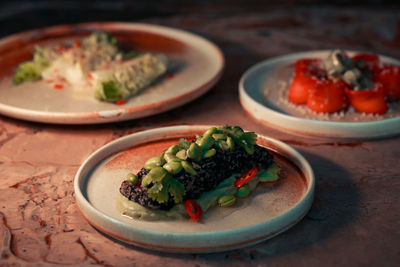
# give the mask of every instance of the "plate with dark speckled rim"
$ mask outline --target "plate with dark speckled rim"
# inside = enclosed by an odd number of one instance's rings
[[[330,53],[329,49],[320,51],[314,51],[291,54],[265,60],[255,65],[246,71],[241,78],[239,84],[239,93],[240,101],[244,109],[253,117],[262,123],[283,131],[292,133],[296,135],[338,139],[368,139],[388,137],[400,134],[400,101],[389,104],[389,111],[383,115],[370,115],[358,113],[351,108],[346,112],[327,115],[315,113],[308,109],[306,105],[297,105],[290,103],[287,99],[287,94],[294,71],[294,65],[297,60],[307,58],[326,58]],[[386,56],[379,55],[381,62],[396,65],[400,65],[400,61]],[[350,56],[361,52],[346,51]]]
[[[20,119],[40,122],[60,124],[94,124],[121,121],[139,118],[164,112],[189,102],[202,95],[214,86],[222,74],[224,63],[224,56],[217,46],[204,38],[182,30],[155,25],[135,23],[123,23],[106,22],[102,23],[88,23],[73,25],[63,25],[39,29],[12,35],[0,40],[0,114]],[[19,63],[32,59],[33,49],[35,45],[57,44],[67,40],[78,40],[94,31],[104,31],[112,33],[117,38],[122,49],[165,54],[169,60],[168,70],[166,75],[137,95],[128,99],[126,104],[122,105],[98,101],[94,97],[94,90],[89,88],[74,88],[65,84],[62,90],[56,90],[50,85],[43,81],[27,82],[17,86],[13,86],[11,80],[14,72]]]
[[[139,171],[149,157],[158,156],[165,149],[182,137],[190,138],[202,133],[211,126],[198,125],[190,126],[186,125],[158,128],[140,132],[115,140],[96,151],[85,160],[77,172],[74,183],[74,187],[77,203],[83,215],[94,227],[107,234],[122,241],[147,249],[177,253],[204,253],[230,250],[247,246],[258,243],[273,237],[287,230],[301,220],[311,207],[314,193],[314,174],[308,162],[295,150],[289,146],[277,140],[263,136],[258,136],[258,144],[268,149],[274,157],[275,163],[280,166],[282,176],[275,185],[260,184],[248,197],[239,200],[232,206],[226,208],[214,207],[206,212],[200,222],[196,223],[188,219],[168,221],[146,221],[130,218],[121,214],[117,208],[117,201],[119,194],[119,188],[127,173]]]

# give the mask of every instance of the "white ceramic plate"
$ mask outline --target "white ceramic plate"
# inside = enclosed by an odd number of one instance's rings
[[[154,129],[137,133],[121,138],[106,145],[89,156],[81,166],[75,177],[74,186],[77,203],[85,218],[95,227],[101,231],[125,242],[149,249],[180,253],[211,252],[229,250],[254,244],[270,238],[290,228],[305,216],[311,206],[314,192],[314,177],[312,169],[306,160],[296,150],[281,142],[267,137],[259,136],[259,145],[270,148],[274,153],[276,161],[284,171],[285,175],[279,184],[274,186],[260,186],[251,195],[244,199],[240,199],[234,206],[227,208],[215,207],[206,213],[198,224],[188,220],[147,222],[129,218],[120,214],[116,208],[117,199],[121,182],[127,173],[138,171],[149,157],[160,155],[162,151],[180,137],[192,137],[196,134],[204,132],[210,126],[174,126]]]
[[[184,104],[193,100],[208,91],[220,78],[224,64],[224,58],[219,48],[207,40],[197,35],[180,30],[154,25],[131,23],[88,23],[84,24],[58,26],[34,30],[14,35],[0,40],[0,114],[26,120],[41,122],[63,124],[89,124],[121,121],[143,117],[163,112]],[[50,85],[42,81],[27,83],[17,86],[12,86],[11,79],[17,65],[21,62],[31,59],[34,46],[38,44],[55,44],[63,41],[80,39],[94,31],[106,31],[114,34],[126,50],[146,51],[166,54],[170,61],[170,65],[166,76],[159,81],[143,91],[135,97],[130,98],[126,104],[121,106],[96,100],[91,90],[74,90],[67,86],[60,90],[56,90]]]
[[[396,103],[392,105],[392,110],[383,116],[368,116],[357,114],[353,111],[345,115],[345,117],[325,116],[314,114],[305,107],[298,107],[281,100],[286,98],[285,94],[290,84],[294,69],[294,64],[298,59],[307,58],[326,58],[329,53],[328,49],[323,51],[316,51],[297,53],[270,59],[261,62],[252,67],[243,74],[239,83],[239,92],[241,104],[246,111],[257,120],[263,123],[291,133],[302,135],[344,139],[375,138],[392,136],[400,133],[400,104]],[[399,65],[400,61],[380,55],[381,62]],[[349,52],[350,56],[355,52]]]

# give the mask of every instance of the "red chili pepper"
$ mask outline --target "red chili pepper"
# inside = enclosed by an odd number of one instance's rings
[[[62,89],[63,87],[63,85],[61,84],[54,84],[54,89]]]
[[[81,44],[80,41],[75,41],[75,46],[77,49],[81,48]]]
[[[126,104],[126,101],[122,99],[123,100],[118,100],[114,103],[117,105],[122,105]]]
[[[243,186],[244,185],[257,174],[258,170],[257,168],[252,168],[246,172],[235,181],[235,187],[237,187],[238,188]]]
[[[202,210],[200,206],[193,200],[186,200],[184,206],[185,204],[185,208],[188,214],[191,218],[192,220],[196,222],[199,221],[202,215]]]

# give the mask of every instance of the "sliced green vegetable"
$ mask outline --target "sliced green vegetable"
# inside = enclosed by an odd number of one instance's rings
[[[247,184],[245,184],[245,185],[239,188],[238,189],[236,193],[236,194],[238,197],[242,197],[242,198],[247,196],[250,192],[251,190],[249,185]]]
[[[13,82],[15,85],[28,81],[33,81],[41,79],[41,76],[44,69],[48,67],[49,64],[46,61],[38,59],[40,60],[33,61],[29,61],[22,63],[18,66],[15,74],[13,78]]]
[[[275,181],[279,179],[279,175],[280,169],[276,164],[272,164],[271,166],[266,169],[263,170],[256,175],[259,176],[260,181],[263,182],[271,182]]]
[[[111,79],[111,80],[104,81],[100,83],[101,85],[101,89],[96,90],[96,96],[97,98],[109,101],[113,101],[123,99],[126,97],[126,93],[123,91],[125,91],[121,84],[120,84],[115,80]]]

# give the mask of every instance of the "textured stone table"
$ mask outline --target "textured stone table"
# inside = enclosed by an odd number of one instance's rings
[[[157,9],[160,15],[149,16],[138,21],[177,27],[200,34],[218,44],[226,55],[226,70],[220,82],[209,93],[189,104],[166,113],[142,119],[113,124],[89,126],[62,126],[41,124],[0,117],[0,266],[94,265],[115,266],[219,266],[223,264],[231,266],[358,266],[397,266],[400,262],[400,166],[400,137],[380,140],[347,143],[328,140],[297,137],[258,123],[242,110],[238,100],[237,86],[241,74],[250,66],[266,58],[306,50],[335,48],[364,49],[400,58],[400,13],[398,8],[350,8],[316,7],[308,8],[294,7],[266,9],[259,5],[245,8],[210,3],[183,6],[168,14],[165,6]],[[217,254],[182,255],[154,252],[123,244],[102,234],[89,225],[79,212],[74,198],[73,181],[75,173],[85,158],[101,146],[121,136],[142,130],[161,126],[184,124],[225,124],[242,125],[240,126],[284,141],[298,149],[313,166],[317,178],[315,201],[309,214],[299,223],[288,231],[268,241],[243,249]],[[72,21],[50,18],[47,22],[30,14],[22,24],[2,12],[2,26],[7,22],[9,27],[2,27],[1,36],[30,27]],[[134,6],[110,5],[110,16],[92,14],[86,19],[73,17],[75,22],[102,19],[133,20],[129,13]]]

